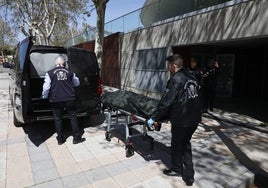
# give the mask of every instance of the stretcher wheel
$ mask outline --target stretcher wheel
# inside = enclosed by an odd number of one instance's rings
[[[127,144],[126,147],[126,157],[130,157],[134,155],[134,148],[131,144]]]
[[[105,135],[106,140],[110,142],[111,140],[112,135],[111,132],[106,132]]]

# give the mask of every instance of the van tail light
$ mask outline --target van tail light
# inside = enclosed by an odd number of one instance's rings
[[[100,78],[97,80],[97,94],[100,95],[102,94],[102,82]]]

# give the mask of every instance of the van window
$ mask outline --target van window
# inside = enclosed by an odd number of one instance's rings
[[[98,67],[96,57],[94,53],[87,51],[77,51],[73,50],[75,51],[71,51],[71,56],[69,56],[69,63],[71,63],[71,69],[73,72],[80,73],[87,75],[94,75],[98,74]]]
[[[22,71],[24,66],[25,60],[27,54],[28,46],[29,46],[28,42],[22,42],[19,48],[18,54],[18,58],[19,62],[18,60],[19,66],[17,63],[16,68],[17,71]]]
[[[55,63],[56,60],[59,55],[63,56],[66,60],[67,59],[67,55],[66,54],[54,53],[42,53],[34,52],[30,54],[30,69],[31,77],[34,78],[44,78],[46,72],[54,68],[56,64]],[[67,66],[66,68],[68,68]]]

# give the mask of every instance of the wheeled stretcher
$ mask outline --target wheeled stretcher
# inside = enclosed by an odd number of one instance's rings
[[[153,129],[147,126],[147,120],[151,115],[158,104],[158,100],[141,95],[129,91],[121,90],[116,90],[118,91],[106,93],[102,98],[102,102],[105,116],[106,116],[107,126],[105,137],[107,141],[111,141],[112,134],[112,130],[116,129],[116,127],[120,126],[124,126],[125,130],[125,141],[126,157],[130,157],[130,156],[134,155],[134,148],[132,143],[131,138],[139,136],[143,136],[147,140],[150,142],[150,147],[153,151],[154,145],[154,139],[146,133],[147,131],[160,130],[161,124],[155,125]],[[133,134],[132,128],[136,125],[142,125],[142,131],[138,132],[139,133]]]

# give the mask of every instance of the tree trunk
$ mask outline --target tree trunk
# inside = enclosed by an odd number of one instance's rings
[[[95,51],[99,65],[100,70],[101,69],[102,61],[103,49],[104,31],[104,26],[105,16],[106,2],[107,4],[108,0],[93,0],[96,9],[97,15],[97,29],[96,34],[95,47]]]

